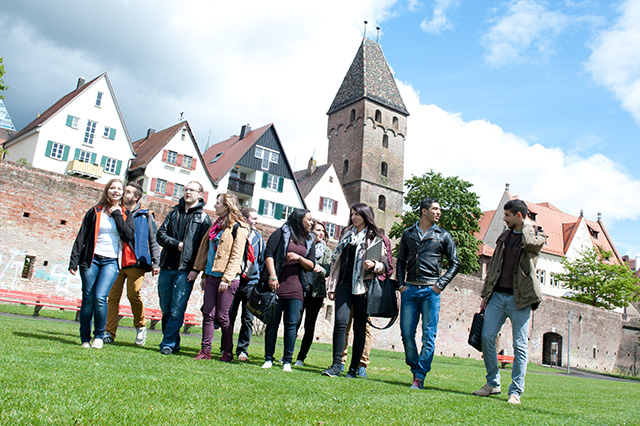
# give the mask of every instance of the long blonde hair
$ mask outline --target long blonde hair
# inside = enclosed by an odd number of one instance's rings
[[[216,199],[221,196],[223,197],[223,204],[226,210],[226,214],[220,216],[221,224],[223,229],[238,222],[242,223],[244,220],[243,216],[239,207],[239,203],[236,195],[229,193],[221,193],[216,196]]]
[[[114,178],[109,180],[105,186],[103,192],[99,201],[97,205],[103,208],[106,208],[111,206],[113,202],[110,197],[108,192],[110,188],[113,183],[119,182],[121,185],[124,192],[124,184],[122,180],[118,178]],[[122,198],[121,198],[117,205],[122,205]]]

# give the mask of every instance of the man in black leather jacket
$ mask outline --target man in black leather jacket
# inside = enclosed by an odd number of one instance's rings
[[[159,346],[162,354],[169,355],[180,350],[180,329],[183,323],[188,301],[198,272],[193,270],[193,267],[201,241],[211,226],[211,221],[209,217],[203,210],[205,203],[202,199],[203,189],[201,183],[193,181],[187,184],[184,189],[184,194],[177,205],[169,212],[157,233],[157,241],[162,248],[160,259],[160,273],[158,277],[158,286],[159,302],[162,313],[162,323],[163,339]]]
[[[410,367],[413,374],[411,389],[422,389],[426,375],[430,370],[435,350],[435,343],[440,307],[440,294],[459,271],[460,266],[454,241],[449,233],[437,225],[441,213],[439,204],[435,198],[426,198],[421,203],[420,208],[421,216],[420,221],[403,232],[398,253],[396,273],[401,293],[401,303],[400,324],[406,362]],[[419,355],[415,338],[418,321],[422,315],[422,347]],[[443,254],[448,259],[449,267],[445,274],[441,274],[442,260]]]

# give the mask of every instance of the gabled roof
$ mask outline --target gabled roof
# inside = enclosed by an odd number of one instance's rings
[[[134,142],[133,147],[137,157],[133,159],[130,166],[130,170],[146,167],[149,163],[165,146],[177,133],[185,124],[193,140],[196,141],[187,122],[185,121],[174,125],[168,128],[152,134],[151,136],[147,136]]]
[[[298,185],[302,197],[306,198],[308,194],[309,194],[324,175],[328,171],[332,164],[324,164],[326,165],[317,166],[314,172],[309,176],[307,173],[308,169],[301,170],[294,173],[294,177]]]
[[[67,94],[60,99],[30,123],[14,135],[5,143],[5,148],[10,146],[24,135],[30,132],[44,124],[58,112],[82,93],[93,85],[97,81],[104,76],[121,122],[128,142],[130,146],[132,145],[130,136],[120,109],[114,92],[109,79],[108,74],[105,72]]]
[[[405,115],[409,114],[401,97],[393,76],[379,44],[364,38],[358,51],[327,114],[331,113],[354,103],[364,98],[371,100]]]
[[[273,122],[269,124],[249,132],[244,138],[240,139],[240,136],[235,136],[211,146],[203,155],[204,163],[208,170],[215,185],[217,185],[218,181],[226,175],[235,165],[253,146],[268,129],[273,127]],[[211,163],[218,154],[221,154],[215,162]]]

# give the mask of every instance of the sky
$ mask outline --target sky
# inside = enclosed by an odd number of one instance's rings
[[[549,202],[567,213],[596,220],[598,212],[621,255],[640,256],[640,176],[638,142],[640,134],[640,0],[609,1],[583,0],[546,1],[378,0],[326,0],[318,3],[287,0],[228,2],[200,0],[20,1],[0,0],[0,54],[5,64],[5,105],[19,130],[76,86],[79,76],[89,80],[107,71],[133,142],[145,136],[148,128],[159,130],[175,125],[183,112],[201,148],[237,134],[244,123],[256,128],[273,122],[294,170],[305,168],[311,155],[324,164],[327,156],[327,118],[326,113],[362,41],[366,24],[366,37],[380,42],[410,115],[405,146],[405,178],[435,170],[446,176],[457,176],[472,183],[484,210],[494,210],[508,182],[511,194],[533,203]]]

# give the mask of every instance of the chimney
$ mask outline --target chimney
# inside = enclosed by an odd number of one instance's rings
[[[312,157],[311,157],[308,164],[308,167],[306,175],[309,176],[310,176],[316,171],[317,161]]]
[[[85,83],[85,79],[82,77],[81,76],[78,80],[76,90],[80,89]]]
[[[510,189],[510,185],[511,184],[507,183],[505,185],[505,191],[507,191],[507,193]]]
[[[147,133],[147,137],[146,138],[148,139],[157,132],[156,131],[156,130],[152,128],[149,128]]]
[[[602,219],[602,215],[599,211],[597,214],[597,219],[599,223]]]
[[[243,138],[247,136],[247,134],[251,132],[251,128],[249,124],[247,124],[242,126],[239,138],[239,140],[245,139]]]

